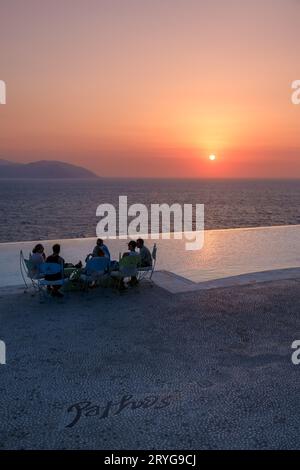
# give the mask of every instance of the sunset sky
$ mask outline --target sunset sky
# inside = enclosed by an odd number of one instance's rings
[[[0,158],[23,162],[44,159],[61,160],[84,166],[104,176],[223,177],[300,177],[300,107],[291,103],[291,83],[300,77],[300,0],[52,0],[0,0],[0,78],[7,84],[7,104],[0,107]],[[209,160],[209,154],[216,154],[216,161]]]

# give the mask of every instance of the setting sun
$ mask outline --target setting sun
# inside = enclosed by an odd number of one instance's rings
[[[212,154],[212,155],[209,156],[209,160],[211,161],[215,161],[216,160],[216,156]]]

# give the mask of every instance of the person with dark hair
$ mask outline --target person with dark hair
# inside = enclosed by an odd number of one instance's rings
[[[54,244],[52,248],[53,252],[52,255],[48,256],[46,260],[46,262],[51,263],[63,264],[64,266],[65,262],[64,260],[60,255],[60,250],[61,248],[59,244]]]
[[[88,254],[86,257],[85,262],[87,263],[91,258],[100,257],[105,257],[109,259],[110,261],[110,253],[108,247],[104,244],[102,239],[97,239],[96,245],[93,250],[93,252]]]
[[[82,266],[82,262],[80,261],[75,265],[71,263],[66,263],[64,259],[60,256],[60,252],[61,246],[58,244],[54,244],[52,248],[53,254],[47,257],[46,262],[51,263],[63,264],[64,268],[73,268],[80,269]]]
[[[128,251],[123,254],[123,258],[125,256],[139,256],[139,255],[136,251],[137,243],[133,240],[131,240],[128,244]]]
[[[123,257],[130,256],[139,256],[138,252],[136,251],[137,243],[133,240],[131,240],[128,244],[128,249],[129,251],[124,253],[123,256]],[[136,286],[134,285],[138,284],[138,280],[136,276],[131,276],[130,282],[128,283],[132,286]],[[121,286],[122,289],[124,285],[124,282]]]
[[[54,244],[52,248],[53,252],[51,255],[46,258],[46,262],[48,263],[52,263],[65,265],[65,261],[64,260],[60,255],[60,248],[61,248],[59,244]],[[52,285],[48,290],[50,291],[52,296],[59,297],[63,297],[63,295],[59,290],[61,286],[57,285]],[[49,274],[45,276],[45,280],[51,281],[60,280],[62,277],[62,273],[58,272],[60,273],[54,274]]]
[[[30,271],[32,276],[35,277],[38,275],[39,269],[40,264],[44,263],[46,258],[43,245],[39,243],[33,248],[32,253],[31,253],[29,258],[30,264]]]
[[[140,238],[139,238],[136,243],[137,243],[137,248],[139,249],[139,253],[141,260],[141,267],[151,267],[152,265],[152,256],[149,249],[144,245],[144,240]]]
[[[100,239],[97,239],[96,245],[93,251],[92,256],[92,257],[103,256],[108,257],[106,258],[110,259],[110,253],[108,247],[104,244],[103,240],[99,238]]]
[[[45,260],[45,256],[44,249],[43,245],[39,243],[40,244],[38,244],[33,248],[32,252],[33,254],[40,253]]]

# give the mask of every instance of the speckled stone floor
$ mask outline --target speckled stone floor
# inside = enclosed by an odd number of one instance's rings
[[[7,343],[7,365],[0,365],[0,448],[5,449],[277,449],[300,449],[300,367],[291,363],[291,343],[300,337],[300,281],[294,279],[173,295],[157,287],[141,286],[122,295],[107,290],[90,292],[85,298],[75,293],[63,303],[50,302],[40,306],[38,299],[26,294],[0,291],[0,339]]]

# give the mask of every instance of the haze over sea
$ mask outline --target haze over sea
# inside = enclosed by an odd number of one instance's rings
[[[142,203],[148,206],[153,203],[205,204],[205,229],[211,229],[300,224],[300,180],[209,180],[115,179],[83,180],[4,180],[0,181],[0,213],[1,217],[0,242],[7,242],[44,239],[94,237],[97,223],[96,208],[100,203],[110,203],[118,207],[118,195],[128,195],[128,204]]]

